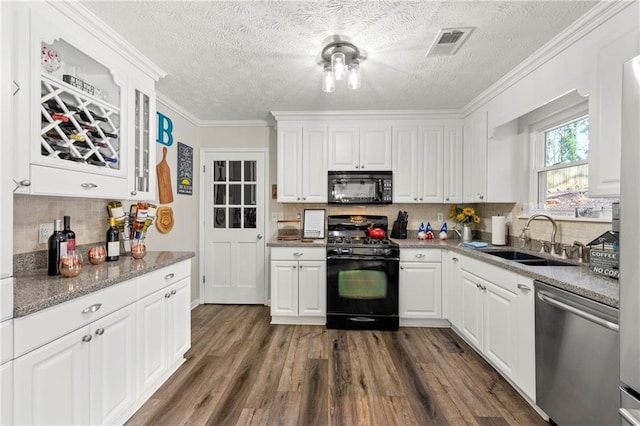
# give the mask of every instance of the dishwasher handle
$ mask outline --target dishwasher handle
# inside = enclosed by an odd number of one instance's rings
[[[620,416],[630,425],[635,426],[640,426],[640,421],[639,421],[630,413],[628,409],[624,408],[620,408],[619,411]]]
[[[552,295],[543,291],[538,291],[538,298],[542,301],[554,306],[560,309],[570,312],[592,322],[616,332],[620,331],[619,330],[619,325],[601,318],[555,299]]]

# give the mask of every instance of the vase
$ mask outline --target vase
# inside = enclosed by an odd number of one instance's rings
[[[472,225],[474,224],[468,223],[463,223],[462,226],[462,242],[471,242],[473,239],[473,234]]]

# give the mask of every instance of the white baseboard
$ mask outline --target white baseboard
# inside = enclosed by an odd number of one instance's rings
[[[191,310],[195,309],[196,307],[200,305],[200,300],[198,299],[191,301]]]

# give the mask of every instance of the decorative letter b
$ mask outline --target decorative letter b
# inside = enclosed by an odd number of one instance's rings
[[[158,121],[158,128],[157,143],[159,143],[170,147],[173,143],[173,134],[172,136],[173,125],[172,120],[168,117],[157,111]]]

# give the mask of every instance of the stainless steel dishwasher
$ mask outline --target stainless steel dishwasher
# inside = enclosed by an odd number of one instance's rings
[[[608,306],[542,283],[535,280],[536,403],[557,425],[620,425],[618,410],[620,402],[618,393],[620,364],[619,355],[618,310]]]

